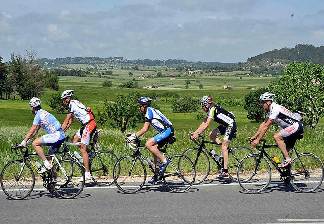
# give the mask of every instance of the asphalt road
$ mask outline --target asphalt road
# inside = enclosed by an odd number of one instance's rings
[[[50,197],[47,192],[35,191],[27,200],[19,201],[8,200],[4,194],[0,191],[0,224],[58,224],[62,223],[67,224],[71,223],[84,224],[108,223],[123,224],[128,223],[137,224],[148,223],[152,224],[159,223],[248,223],[324,223],[324,186],[318,192],[306,194],[287,191],[281,186],[272,188],[265,193],[253,195],[244,194],[239,192],[239,186],[235,185],[208,185],[196,187],[187,193],[170,193],[158,188],[148,189],[134,195],[127,195],[118,193],[116,188],[86,188],[78,198],[70,200],[64,200]]]

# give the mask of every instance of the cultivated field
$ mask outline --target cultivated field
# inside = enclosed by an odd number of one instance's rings
[[[196,128],[201,121],[196,118],[198,113],[173,113],[171,109],[171,104],[169,99],[172,95],[177,94],[181,96],[188,95],[199,98],[210,93],[217,100],[224,102],[235,102],[224,106],[227,109],[234,112],[238,123],[238,134],[237,139],[233,141],[232,145],[247,145],[247,138],[252,135],[259,124],[249,121],[246,117],[246,111],[243,109],[244,97],[252,88],[257,88],[267,86],[275,78],[267,77],[257,77],[239,76],[228,73],[220,73],[216,76],[210,76],[203,74],[197,74],[191,77],[171,77],[149,78],[143,77],[140,71],[133,72],[134,76],[130,76],[124,71],[114,70],[112,76],[104,77],[93,76],[85,77],[61,77],[59,82],[60,88],[59,92],[65,89],[74,89],[77,96],[83,103],[93,108],[95,113],[102,109],[103,104],[105,100],[114,100],[118,94],[127,94],[135,91],[145,95],[157,95],[156,103],[164,114],[173,122],[176,132],[177,142],[172,145],[169,150],[171,154],[183,151],[186,147],[192,147],[193,143],[189,139],[188,134]],[[0,170],[5,162],[12,159],[13,154],[9,149],[11,144],[21,141],[23,137],[32,123],[33,116],[30,111],[28,101],[14,100],[2,101],[0,103],[0,151],[1,155],[0,162]],[[305,138],[298,143],[298,147],[300,151],[304,151],[313,152],[318,155],[324,160],[323,146],[324,140],[324,122],[323,119],[315,130],[306,129]],[[129,153],[129,149],[125,148],[124,141],[124,134],[107,126],[99,127],[104,130],[101,140],[101,144],[108,148],[114,150],[117,155],[121,155]],[[138,89],[122,89],[117,86],[120,84],[133,79],[137,80],[140,88]],[[46,89],[41,98],[43,103],[43,108],[52,112],[48,105],[50,97],[54,92]],[[102,82],[107,79],[113,82],[113,87],[102,87]],[[69,135],[73,135],[79,126],[77,123],[72,126],[72,130],[67,131]],[[64,115],[53,113],[61,122],[64,118]],[[153,85],[157,86],[160,88],[148,89],[141,88]],[[188,88],[185,88],[186,79],[190,81]],[[273,154],[281,155],[279,150],[274,150]],[[144,137],[151,137],[153,134],[153,130]],[[198,88],[200,82],[203,86],[202,90]],[[230,89],[224,89],[224,86],[230,86]],[[129,133],[135,130],[128,130]],[[268,138],[272,136],[269,133]],[[274,127],[271,132],[275,131]],[[137,127],[141,127],[140,123]],[[42,130],[39,134],[43,134]]]

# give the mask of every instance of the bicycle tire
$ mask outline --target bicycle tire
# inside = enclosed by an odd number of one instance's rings
[[[269,163],[266,159],[262,158],[259,158],[259,155],[254,154],[250,154],[243,158],[240,162],[238,166],[237,173],[238,182],[244,193],[259,193],[263,191],[264,189],[268,187],[271,181],[271,168]]]
[[[119,159],[116,163],[113,170],[113,175],[115,183],[118,189],[122,192],[126,194],[133,194],[141,190],[143,187],[145,183],[147,175],[146,169],[144,163],[140,157],[126,156],[124,156]]]
[[[113,184],[114,182],[113,174],[113,170],[114,166],[118,159],[117,157],[112,151],[108,150],[101,150],[97,152],[93,152],[96,154],[95,155],[91,160],[90,158],[90,167],[91,173],[94,179],[96,184],[100,186],[109,186]]]
[[[194,185],[195,184],[197,185],[203,183],[207,178],[210,173],[210,161],[209,156],[206,151],[202,150],[198,158],[198,150],[196,149],[188,148],[190,149],[186,149],[182,154],[190,158],[194,165],[195,170],[196,174]]]
[[[177,193],[182,193],[186,192],[191,188],[195,181],[195,178],[196,174],[194,164],[188,156],[182,154],[180,155],[175,155],[171,158],[170,159],[171,161],[167,167],[164,173],[162,178],[164,183],[164,185],[166,185],[170,192]]]
[[[323,181],[323,177],[324,171],[323,164],[319,157],[311,153],[300,153],[293,161],[291,165],[291,183],[295,190],[302,192],[313,192],[319,188]]]
[[[84,169],[79,162],[75,161],[71,158],[63,158],[59,163],[55,163],[52,169],[48,172],[52,172],[53,181],[54,185],[54,191],[58,197],[66,199],[71,199],[77,197],[83,190],[85,184]]]
[[[35,185],[35,175],[29,163],[26,163],[21,160],[13,160],[6,164],[1,172],[0,177],[1,187],[3,191],[8,197],[10,199],[18,200],[22,200],[29,196],[33,190]]]

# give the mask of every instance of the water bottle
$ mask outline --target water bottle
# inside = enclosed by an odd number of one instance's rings
[[[88,153],[89,159],[92,160],[95,156],[95,152],[92,151]]]
[[[40,162],[36,161],[35,163],[35,167],[36,166],[38,171],[41,170],[42,164]]]
[[[281,162],[279,157],[275,155],[275,157],[274,155],[272,159],[276,164],[280,164]]]
[[[76,151],[74,151],[74,156],[82,163],[83,163],[83,159],[81,155]]]
[[[213,149],[211,152],[210,150],[210,153],[211,157],[215,159],[215,160],[219,162],[220,160],[220,155],[219,157]]]

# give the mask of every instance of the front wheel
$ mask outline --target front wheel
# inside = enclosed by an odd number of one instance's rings
[[[265,158],[260,158],[260,156],[255,154],[250,154],[242,159],[238,165],[237,174],[238,181],[244,193],[259,193],[263,190],[270,184],[271,178],[271,169],[270,165],[267,160],[263,159]]]
[[[52,175],[52,179],[55,193],[61,198],[70,199],[74,198],[79,195],[82,191],[84,187],[85,182],[84,181],[84,170],[80,163],[69,158],[65,158],[67,159],[62,159],[59,163],[55,163],[51,171],[50,175]]]
[[[202,150],[199,150],[195,148],[193,149],[187,149],[181,154],[188,157],[193,162],[196,173],[195,181],[194,184],[200,184],[204,182],[207,178],[210,172],[210,162],[209,157],[206,151]]]
[[[293,187],[297,190],[303,192],[312,192],[319,188],[322,183],[324,171],[323,164],[319,157],[311,153],[300,153],[293,161],[291,167],[291,172],[292,178],[291,182]]]
[[[101,186],[106,185],[104,186],[109,186],[114,183],[113,174],[113,168],[115,164],[117,161],[117,157],[112,151],[108,150],[101,150],[96,152],[92,152],[93,154],[93,158],[90,158],[90,163],[91,173],[97,185]]]
[[[6,164],[3,169],[0,175],[1,188],[6,195],[11,199],[17,200],[21,200],[29,196],[33,189],[35,184],[35,176],[33,171],[29,164],[24,162],[20,160],[14,160],[16,161],[11,161]]]
[[[126,156],[125,157],[121,157],[116,163],[113,170],[113,177],[116,185],[121,192],[128,194],[132,194],[137,192],[142,189],[145,183],[146,178],[147,174],[146,169],[144,163],[140,157]]]

